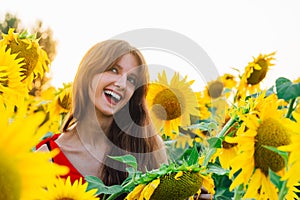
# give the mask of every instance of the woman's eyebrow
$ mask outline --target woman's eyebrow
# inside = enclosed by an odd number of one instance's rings
[[[137,69],[133,68],[135,69],[130,70],[129,73],[131,75],[137,76],[135,77],[137,78],[138,77],[138,73]],[[117,63],[117,64],[114,65],[120,70],[123,71],[123,67]]]
[[[122,70],[124,68],[122,66],[117,63],[116,62],[115,66],[120,69]]]

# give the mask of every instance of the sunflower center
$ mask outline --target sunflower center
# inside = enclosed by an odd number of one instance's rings
[[[259,168],[267,175],[269,168],[273,171],[276,172],[280,171],[285,166],[285,162],[283,158],[279,154],[264,147],[262,145],[269,146],[278,147],[283,145],[287,145],[290,143],[290,139],[288,130],[276,119],[268,118],[262,122],[258,128],[256,137],[255,150],[255,156],[254,154],[255,162],[255,166]]]
[[[57,200],[75,200],[72,198],[67,197],[64,197],[60,198],[55,199]]]
[[[174,173],[168,174],[160,178],[160,183],[156,189],[154,191],[150,199],[150,200],[154,200],[167,199],[172,200],[185,199],[195,194],[201,187],[203,180],[203,179],[198,173],[194,172],[183,172],[182,176],[178,178],[175,178],[175,177],[177,173]]]
[[[220,81],[216,81],[212,82],[210,85],[209,83],[208,89],[208,93],[211,98],[217,98],[221,96],[224,86],[222,82]]]
[[[268,63],[265,59],[261,59],[257,61],[257,63],[261,68],[260,70],[254,69],[255,70],[251,73],[250,77],[247,78],[247,83],[253,85],[255,85],[261,82],[265,77],[267,73],[268,69]]]
[[[181,92],[175,89],[169,90],[171,89],[166,88],[158,93],[155,97],[153,101],[153,105],[159,105],[157,106],[153,106],[153,111],[158,118],[164,120],[172,120],[177,118],[181,116],[182,112],[185,108],[185,105],[183,96]]]
[[[24,69],[23,74],[25,77],[26,78],[32,73],[37,64],[39,56],[37,52],[37,47],[31,46],[31,48],[29,49],[27,49],[29,44],[21,40],[18,40],[17,42],[14,40],[12,40],[8,46],[7,47],[7,48],[11,48],[11,54],[16,53],[18,54],[17,58],[24,58],[24,61],[22,61],[26,64],[21,67]]]
[[[11,200],[19,200],[21,196],[21,179],[17,169],[15,167],[16,163],[11,162],[9,158],[0,151],[0,199]]]
[[[58,98],[58,104],[63,108],[67,110],[69,110],[71,106],[71,100],[69,95],[64,95],[61,101],[61,98]]]
[[[230,149],[238,145],[236,144],[238,143],[229,143],[225,141],[222,141],[222,147],[225,149]]]

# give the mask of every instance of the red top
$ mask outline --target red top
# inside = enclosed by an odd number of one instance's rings
[[[70,169],[69,173],[63,176],[60,177],[64,178],[68,178],[66,177],[70,176],[71,183],[73,184],[75,180],[82,178],[82,182],[84,183],[85,182],[84,177],[73,165],[68,159],[65,155],[60,149],[56,142],[54,141],[62,134],[54,134],[54,135],[45,139],[39,143],[36,147],[36,149],[37,149],[45,143],[50,151],[57,148],[60,150],[58,154],[52,159],[53,162],[57,164],[66,166]]]

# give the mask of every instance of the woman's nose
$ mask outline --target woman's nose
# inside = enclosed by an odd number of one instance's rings
[[[121,89],[125,89],[126,87],[127,80],[126,82],[127,78],[127,75],[121,75],[123,76],[119,76],[115,82],[114,85],[119,88]]]

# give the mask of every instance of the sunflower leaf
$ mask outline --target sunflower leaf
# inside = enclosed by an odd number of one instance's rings
[[[135,157],[131,155],[126,155],[122,156],[107,156],[113,159],[124,163],[132,167],[136,170],[137,170],[137,161]]]
[[[102,194],[101,193],[101,192],[98,188],[99,185],[104,186],[105,186],[101,179],[97,178],[99,177],[93,176],[85,176],[84,178],[88,183],[87,191],[89,191],[89,190],[97,188],[98,189],[96,193],[96,195]]]
[[[141,176],[142,172],[138,171],[137,172],[134,168],[130,167],[127,167],[126,170],[128,173],[128,174],[127,178],[123,181],[121,185],[122,185],[122,186],[126,184],[132,180],[136,180],[137,179]]]
[[[211,148],[221,148],[222,146],[222,139],[217,137],[212,137],[208,139],[207,140],[207,141],[209,144]]]
[[[22,32],[18,35],[19,40],[20,39],[25,39],[28,35],[28,31],[26,30]]]
[[[286,199],[284,198],[288,191],[288,188],[286,186],[286,180],[284,181],[281,180],[281,176],[277,175],[275,172],[270,169],[269,170],[269,174],[271,182],[279,189],[279,195],[278,199]]]
[[[131,177],[135,174],[136,174],[136,170],[135,169],[131,167],[127,167],[126,170],[128,172],[128,176]]]
[[[117,185],[107,186],[102,182],[102,180],[97,177],[93,176],[85,176],[85,180],[89,183],[88,184],[87,190],[96,189],[97,189],[96,195],[103,194],[113,194],[121,192],[123,189],[121,185]]]
[[[225,169],[220,166],[213,164],[208,164],[208,167],[207,172],[210,173],[216,174],[219,175],[227,175],[229,174],[229,170]]]
[[[269,168],[269,174],[271,182],[278,188],[280,189],[282,185],[283,181],[279,180],[282,178],[273,171]]]
[[[209,149],[206,155],[205,156],[203,163],[203,166],[207,166],[208,162],[211,160],[212,156],[216,153],[217,149],[218,148],[209,148]]]
[[[288,152],[286,152],[279,150],[275,147],[271,146],[261,145],[264,147],[267,149],[268,149],[276,153],[277,153],[282,156],[285,161],[286,164],[288,161]]]
[[[276,90],[278,98],[281,99],[288,100],[293,99],[299,96],[300,96],[300,83],[292,83],[289,79],[282,77],[281,77],[276,80]]]
[[[197,148],[195,144],[191,152],[187,162],[189,166],[190,165],[193,165],[197,163],[199,157],[199,153]]]
[[[201,123],[194,124],[189,126],[190,129],[199,129],[203,131],[209,131],[209,132],[213,130],[217,129],[217,123],[215,122],[199,122]]]

